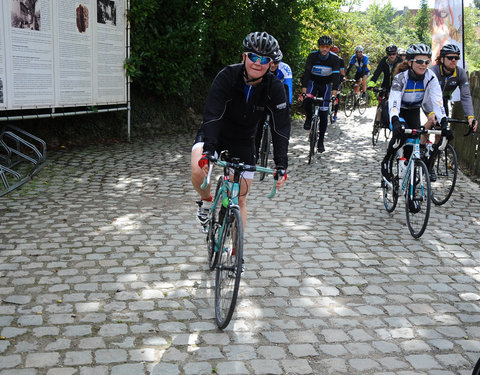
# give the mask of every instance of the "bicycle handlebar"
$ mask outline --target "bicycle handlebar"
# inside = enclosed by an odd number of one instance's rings
[[[209,170],[203,182],[200,186],[202,190],[206,188],[210,183],[211,174],[214,164],[223,167],[232,169],[237,170],[241,172],[245,171],[249,171],[253,172],[256,171],[269,174],[273,174],[276,170],[259,166],[254,166],[250,165],[240,162],[228,162],[220,160],[210,155],[206,157],[210,160],[209,166]],[[273,198],[276,193],[276,180],[274,180],[273,187],[271,191],[267,196],[267,198]]]
[[[447,118],[447,122],[451,123],[455,123],[468,124],[468,121],[466,120],[457,119],[453,118]],[[463,135],[466,136],[467,136],[473,133],[474,135],[476,132],[477,131],[473,131],[473,127],[477,124],[477,120],[474,119],[472,123],[472,126],[469,126],[469,128],[465,134]]]

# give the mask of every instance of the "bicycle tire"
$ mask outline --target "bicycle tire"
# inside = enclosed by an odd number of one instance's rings
[[[263,130],[261,145],[260,152],[260,165],[263,167],[267,167],[269,154],[270,152],[270,134],[269,127],[265,126]],[[264,179],[266,174],[264,172],[260,172],[260,182]]]
[[[344,107],[345,116],[348,117],[352,114],[354,108],[354,104],[355,98],[353,91],[349,91],[351,92],[348,92],[345,98]]]
[[[317,141],[318,135],[317,127],[318,123],[318,118],[317,116],[313,116],[309,136],[309,151],[308,164],[311,164],[311,162],[313,158],[315,153],[315,149]]]
[[[475,365],[473,370],[472,375],[480,375],[480,358],[479,358],[476,363],[476,365]]]
[[[392,213],[395,210],[398,200],[399,182],[398,169],[396,165],[393,165],[394,156],[392,154],[390,161],[392,164],[393,177],[392,179],[391,186],[386,183],[382,176],[381,184],[383,195],[383,200],[385,208],[388,213]]]
[[[215,317],[217,325],[221,330],[227,327],[233,315],[235,308],[239,289],[242,270],[243,254],[243,230],[240,212],[238,208],[231,208],[228,219],[225,225],[220,248],[221,249],[218,263],[216,268],[215,289]]]
[[[368,107],[369,103],[369,96],[367,92],[365,92],[365,98],[360,97],[359,101],[358,110],[361,116],[362,115],[363,115]]]
[[[405,209],[408,229],[414,238],[418,238],[422,236],[427,226],[431,207],[431,189],[429,173],[425,163],[421,160],[414,160],[409,172],[405,197]],[[410,209],[410,202],[413,202],[413,205],[418,204],[418,211]],[[413,187],[412,184],[412,173],[413,175]]]
[[[451,144],[448,144],[443,151],[435,150],[430,163],[430,170],[435,172],[437,177],[436,181],[431,181],[432,196],[432,200],[435,205],[443,205],[449,200],[454,190],[456,182],[458,170],[458,159],[455,150]]]
[[[379,137],[380,133],[380,124],[376,119],[374,122],[372,133],[372,145],[375,146],[378,142]]]
[[[209,268],[212,272],[214,270],[218,261],[219,253],[215,251],[215,245],[218,241],[218,230],[221,224],[219,216],[222,205],[221,199],[218,200],[217,205],[212,213],[209,223],[209,227],[207,235],[207,256],[208,260]],[[223,176],[220,176],[217,181],[217,184],[215,192],[215,199],[219,193],[221,187],[223,183]]]

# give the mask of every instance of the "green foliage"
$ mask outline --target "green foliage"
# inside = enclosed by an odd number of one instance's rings
[[[431,36],[430,27],[431,15],[428,6],[427,0],[421,0],[421,5],[415,18],[416,32],[417,41],[431,46]]]
[[[468,68],[470,72],[480,70],[480,45],[478,41],[478,36],[476,32],[480,16],[480,9],[472,6],[470,7],[465,7],[464,12],[464,30],[465,52],[466,60],[468,64]]]

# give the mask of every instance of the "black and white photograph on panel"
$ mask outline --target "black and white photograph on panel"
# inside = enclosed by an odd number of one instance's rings
[[[108,25],[116,25],[116,6],[115,1],[111,0],[97,0],[97,22]]]
[[[36,0],[12,0],[11,17],[11,26],[15,28],[27,29],[32,30],[40,31],[41,27],[40,6],[40,1]]]

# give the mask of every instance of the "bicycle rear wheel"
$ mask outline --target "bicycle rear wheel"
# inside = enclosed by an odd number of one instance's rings
[[[391,183],[387,183],[383,177],[382,178],[381,185],[383,193],[383,200],[385,208],[389,213],[393,212],[395,209],[398,201],[399,179],[397,172],[398,170],[397,166],[394,166],[393,163],[394,156],[392,154],[390,161],[392,164],[392,169],[394,172],[393,177]]]
[[[448,144],[443,151],[437,149],[433,154],[429,169],[434,171],[436,175],[436,181],[431,181],[432,195],[432,202],[437,205],[442,205],[448,201],[453,192],[456,183],[458,168],[458,162],[456,152],[451,144]]]
[[[367,92],[363,92],[361,98],[360,96],[358,108],[360,114],[363,115],[368,107],[369,103],[369,96]]]
[[[218,261],[219,253],[215,251],[215,244],[218,243],[218,236],[219,228],[223,219],[219,217],[220,215],[220,210],[222,210],[222,202],[220,198],[211,216],[209,223],[209,227],[207,235],[207,247],[208,251],[207,256],[210,270],[214,270],[216,265]],[[223,175],[218,178],[215,194],[215,199],[220,192],[220,189],[223,183]]]
[[[232,317],[236,304],[239,289],[242,270],[243,256],[243,231],[242,222],[239,209],[231,208],[229,216],[225,225],[220,248],[220,254],[218,264],[216,269],[215,290],[215,316],[217,325],[220,329],[224,329],[229,323]]]
[[[420,160],[414,160],[413,165],[410,169],[408,177],[405,199],[405,206],[407,225],[411,234],[414,238],[418,238],[422,236],[428,223],[431,205],[431,190],[430,179],[427,168],[424,162]]]
[[[354,108],[355,96],[353,92],[354,91],[351,91],[347,93],[344,104],[344,109],[346,117],[348,117],[351,115]]]
[[[271,144],[270,138],[270,134],[269,127],[265,126],[263,130],[263,132],[260,151],[260,165],[263,167],[267,167],[269,154],[270,150],[270,142]],[[260,181],[261,181],[265,178],[265,174],[264,172],[260,172]]]
[[[318,133],[317,129],[318,123],[318,118],[315,114],[312,119],[311,127],[309,137],[309,151],[308,164],[310,164],[314,156],[315,152],[316,142],[317,144]]]
[[[473,370],[472,375],[480,375],[480,357],[477,361],[477,362]]]

